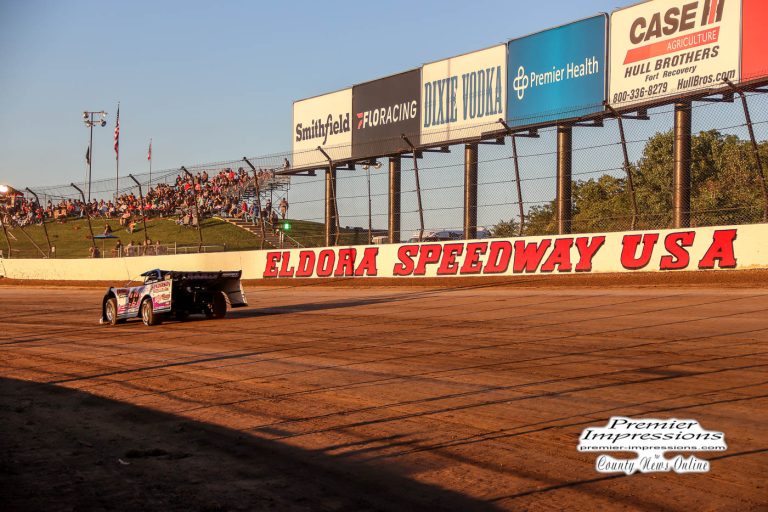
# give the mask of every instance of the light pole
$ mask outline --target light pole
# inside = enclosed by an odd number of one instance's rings
[[[90,204],[91,196],[91,181],[92,171],[93,149],[93,126],[95,125],[106,126],[106,120],[107,112],[103,111],[94,112],[88,111],[83,111],[83,120],[85,124],[90,130],[88,153],[87,194],[87,200]],[[100,119],[95,119],[97,115]]]

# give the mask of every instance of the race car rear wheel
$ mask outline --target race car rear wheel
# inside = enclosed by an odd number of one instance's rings
[[[153,305],[151,299],[145,299],[142,303],[140,308],[142,321],[145,325],[150,326],[156,325],[161,323],[161,317],[153,311]]]
[[[226,317],[227,307],[226,300],[222,293],[215,293],[212,298],[211,309],[212,317],[216,319],[220,319]]]
[[[119,323],[117,309],[117,302],[116,298],[112,297],[107,300],[105,307],[105,314],[106,320],[109,325],[116,325]]]

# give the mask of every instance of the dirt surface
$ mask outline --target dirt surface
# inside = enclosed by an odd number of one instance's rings
[[[644,510],[767,510],[768,498],[765,476],[768,465],[768,292],[765,287],[611,286],[526,288],[484,282],[476,286],[360,289],[324,287],[248,288],[249,306],[220,321],[167,322],[153,329],[134,322],[112,328],[98,326],[101,290],[72,288],[0,287],[0,494],[4,510]],[[617,416],[697,419],[705,429],[725,432],[727,452],[696,454],[712,463],[709,474],[606,475],[595,472],[596,455],[576,451],[580,432]]]

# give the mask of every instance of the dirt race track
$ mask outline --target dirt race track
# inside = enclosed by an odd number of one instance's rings
[[[526,288],[481,284],[454,288],[249,287],[249,308],[232,312],[227,320],[168,322],[152,329],[135,322],[113,328],[97,325],[102,289],[78,288],[0,287],[0,505],[3,510],[536,510],[768,510],[768,292],[767,288],[615,287]],[[706,474],[601,474],[594,471],[597,454],[576,452],[583,428],[604,425],[610,416],[618,416],[695,419],[707,430],[725,432],[728,451],[697,453],[712,464]]]

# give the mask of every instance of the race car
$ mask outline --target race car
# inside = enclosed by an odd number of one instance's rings
[[[225,318],[228,304],[232,309],[247,306],[245,295],[240,280],[242,271],[196,272],[172,271],[156,269],[142,273],[143,283],[136,286],[110,287],[102,299],[102,314],[100,324],[116,325],[132,318],[141,318],[145,325],[150,326],[159,324],[166,318],[172,318],[183,321],[191,314],[202,313],[208,318]]]

